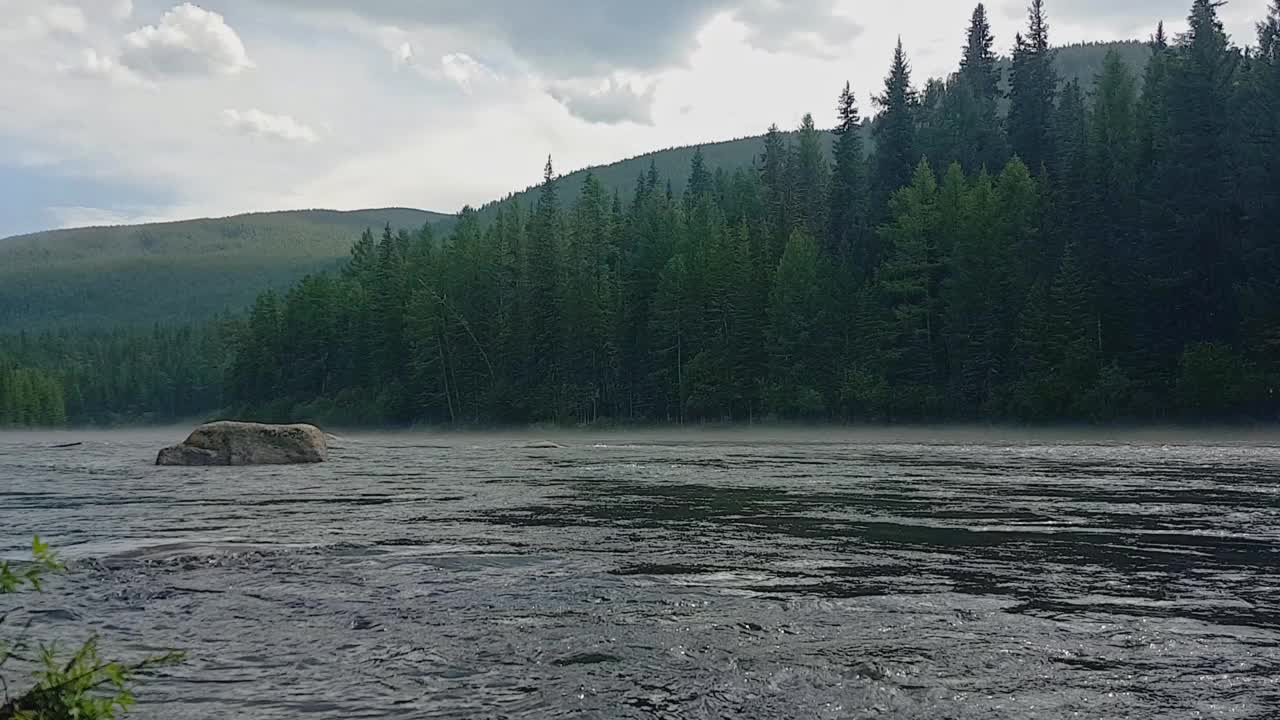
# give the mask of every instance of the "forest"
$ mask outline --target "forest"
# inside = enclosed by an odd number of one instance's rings
[[[49,401],[5,401],[5,394],[58,379],[72,423],[138,416],[158,420],[221,410],[241,417],[345,424],[674,422],[792,420],[836,422],[1276,420],[1280,409],[1280,0],[1258,26],[1257,45],[1241,48],[1228,39],[1213,0],[1194,0],[1186,33],[1173,38],[1157,27],[1141,73],[1110,52],[1091,86],[1058,77],[1043,0],[1034,0],[1009,63],[999,61],[985,8],[979,4],[968,27],[957,73],[917,86],[900,43],[868,121],[849,86],[838,95],[839,124],[831,151],[809,115],[794,134],[770,128],[752,169],[713,168],[695,152],[680,193],[653,167],[622,194],[589,177],[571,197],[562,192],[550,160],[531,202],[509,202],[483,214],[466,208],[450,232],[365,231],[342,271],[311,275],[286,292],[264,291],[245,315],[194,328],[135,333],[22,337],[5,372],[29,379],[0,381],[0,408]]]

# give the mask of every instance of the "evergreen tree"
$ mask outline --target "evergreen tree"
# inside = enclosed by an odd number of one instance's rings
[[[563,317],[561,304],[560,271],[561,220],[557,180],[549,157],[544,172],[544,181],[529,226],[526,264],[528,276],[525,282],[527,298],[523,306],[524,347],[526,355],[521,387],[528,402],[528,412],[534,415],[545,412],[545,408],[554,408],[553,417],[559,417],[564,408],[562,367],[561,362]]]
[[[1276,229],[1280,227],[1280,0],[1272,3],[1268,17],[1258,25],[1258,48],[1251,61],[1248,73],[1240,82],[1235,110],[1238,154],[1235,165],[1245,224],[1243,255],[1244,277],[1240,292],[1244,344],[1254,362],[1267,374],[1272,388],[1280,384],[1280,235]]]
[[[912,184],[899,192],[893,199],[892,221],[881,230],[890,251],[880,275],[881,288],[891,314],[887,356],[891,383],[893,390],[892,413],[913,416],[926,416],[938,410],[939,362],[943,329],[941,318],[940,279],[944,264],[939,245],[938,188],[935,176],[927,162],[922,161],[915,172]]]
[[[1160,276],[1173,292],[1164,311],[1177,315],[1180,333],[1174,337],[1178,345],[1233,340],[1236,316],[1233,289],[1238,276],[1232,259],[1239,256],[1236,244],[1239,220],[1229,159],[1229,93],[1235,77],[1238,53],[1230,46],[1213,0],[1195,0],[1189,20],[1190,30],[1180,38],[1170,67],[1168,93],[1168,154],[1159,165],[1159,186],[1164,196],[1163,211],[1178,225],[1160,238]]]
[[[916,113],[917,97],[911,83],[911,72],[902,43],[899,38],[890,72],[885,81],[884,91],[875,101],[882,111],[873,127],[876,143],[873,183],[875,201],[874,206],[881,209],[877,217],[884,217],[890,197],[900,189],[909,185],[920,157],[916,134]]]
[[[823,306],[819,285],[819,257],[815,241],[802,230],[796,230],[792,235],[778,267],[775,283],[770,297],[768,338],[770,351],[770,406],[775,412],[787,417],[813,417],[824,413],[824,400],[814,381],[815,371],[811,349],[819,338],[820,316]]]
[[[994,39],[985,6],[981,3],[976,6],[971,19],[957,82],[950,89],[950,100],[947,105],[953,121],[961,128],[957,138],[957,157],[951,159],[959,161],[966,171],[973,173],[985,167],[992,169],[1003,166],[1008,156],[1007,142],[998,114],[1001,74],[994,49]]]
[[[865,283],[878,264],[879,254],[868,233],[868,187],[862,134],[862,123],[851,87],[847,82],[838,102],[838,124],[835,130],[834,165],[831,182],[828,241],[825,249],[827,256],[839,264],[848,264]]]
[[[1136,81],[1117,53],[1108,52],[1102,75],[1098,78],[1090,115],[1086,189],[1087,216],[1091,218],[1087,235],[1081,239],[1080,252],[1086,275],[1094,279],[1097,289],[1094,307],[1104,350],[1115,352],[1127,351],[1134,328],[1133,309],[1141,298],[1131,291],[1140,271],[1136,249],[1139,239],[1133,231],[1137,224],[1139,149]]]
[[[1012,62],[1008,133],[1013,152],[1029,167],[1038,172],[1042,166],[1047,166],[1055,155],[1053,143],[1053,115],[1058,89],[1058,78],[1054,63],[1056,56],[1049,43],[1048,26],[1043,0],[1030,0],[1028,34],[1016,36]]]
[[[796,227],[802,228],[811,239],[823,237],[827,229],[828,189],[830,170],[812,115],[805,113],[797,135],[798,139],[795,154],[795,165],[792,180],[792,209],[791,216]]]
[[[792,225],[790,195],[791,191],[788,167],[791,150],[777,125],[771,125],[764,139],[764,152],[761,158],[760,169],[769,240],[768,247],[771,263],[776,263],[783,251]]]

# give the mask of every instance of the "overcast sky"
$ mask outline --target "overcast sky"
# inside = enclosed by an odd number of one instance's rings
[[[0,236],[46,228],[313,207],[348,209],[399,205],[446,211],[481,203],[537,181],[548,152],[564,172],[658,149],[760,133],[771,123],[792,127],[809,110],[823,127],[833,124],[835,99],[845,80],[851,81],[865,114],[887,68],[893,44],[901,33],[919,81],[954,68],[972,3],[959,0],[265,0],[166,0],[0,0]],[[1147,37],[1161,18],[1178,31],[1191,0],[1048,0],[1054,43]],[[1234,40],[1254,43],[1253,24],[1265,14],[1267,0],[1232,0],[1222,11]],[[999,51],[1007,52],[1024,20],[1024,0],[990,0]]]

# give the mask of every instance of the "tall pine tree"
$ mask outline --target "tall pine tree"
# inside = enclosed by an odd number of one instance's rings
[[[1053,119],[1055,102],[1058,92],[1058,78],[1054,62],[1055,54],[1050,45],[1048,24],[1043,0],[1032,0],[1029,9],[1028,31],[1026,35],[1019,34],[1016,38],[1012,61],[1008,131],[1012,149],[1032,171],[1037,173],[1055,157],[1053,142]]]
[[[875,99],[881,111],[873,127],[876,143],[874,166],[873,187],[878,217],[883,218],[888,209],[888,199],[900,189],[909,185],[921,156],[916,137],[916,114],[917,96],[911,82],[911,70],[900,38],[894,52],[891,70],[885,81],[884,92]]]

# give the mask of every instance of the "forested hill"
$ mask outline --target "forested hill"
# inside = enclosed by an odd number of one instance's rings
[[[707,154],[694,152],[685,170],[666,178],[655,168],[620,199],[592,177],[575,190],[548,166],[536,196],[517,213],[501,207],[489,224],[466,212],[447,241],[365,237],[342,273],[303,281],[286,295],[262,294],[240,332],[224,388],[229,406],[255,418],[370,423],[445,422],[749,421],[761,417],[848,421],[974,419],[1054,421],[1280,419],[1280,7],[1276,1],[1253,49],[1231,44],[1211,0],[1194,0],[1188,32],[1172,41],[1159,31],[1140,74],[1109,52],[1095,90],[1058,76],[1040,0],[1032,0],[1027,33],[1018,39],[1005,114],[985,8],[975,9],[959,74],[919,91],[900,43],[885,81],[871,149],[851,91],[838,92],[841,125],[829,159],[811,115],[791,136],[773,129],[759,144],[757,166],[713,173]],[[683,193],[666,189],[683,177]]]
[[[0,239],[0,328],[10,331],[50,328],[90,328],[198,321],[226,311],[239,311],[264,288],[284,288],[310,272],[334,268],[349,255],[351,245],[365,227],[420,227],[430,222],[443,232],[450,228],[455,216],[412,209],[393,208],[347,212],[312,210],[252,214],[223,218],[128,226],[60,230]]]
[[[351,245],[365,228],[417,229],[432,222],[438,238],[449,231],[455,216],[407,209],[378,209],[343,213],[319,210],[259,214],[151,225],[61,230],[0,240],[0,329],[12,331],[58,328],[95,328],[200,321],[225,311],[243,309],[262,289],[281,289],[312,272],[335,267],[348,256]],[[628,197],[634,190],[637,177],[654,168],[676,195],[684,193],[688,169],[697,147],[665,149],[616,163],[571,173],[559,181],[565,195],[576,196],[589,173],[610,193]],[[1079,79],[1087,88],[1101,70],[1107,51],[1113,48],[1138,76],[1151,52],[1143,42],[1076,45],[1057,49],[1056,62],[1063,80]],[[762,135],[700,146],[707,167],[731,172],[754,165],[761,152]],[[529,208],[532,189],[482,207],[479,217],[486,222],[514,199]],[[834,135],[824,131],[819,138],[823,151],[829,155]],[[875,147],[868,123],[862,129],[868,149]],[[795,133],[783,133],[793,142]]]
[[[638,177],[647,174],[652,165],[660,176],[669,181],[673,194],[682,195],[685,189],[688,169],[696,151],[701,150],[708,167],[731,173],[735,170],[750,167],[759,160],[764,135],[759,135],[702,145],[667,149],[601,166],[584,169],[564,175],[559,181],[563,192],[572,197],[579,192],[586,177],[590,175],[600,182],[608,194],[618,193],[625,198],[634,190]],[[1139,80],[1151,54],[1149,43],[1134,40],[1128,41],[1076,44],[1055,49],[1055,61],[1059,77],[1065,82],[1078,81],[1087,92],[1101,73],[1108,52],[1113,50]],[[491,220],[498,209],[515,203],[528,208],[536,197],[537,185],[482,207],[479,212],[482,220]],[[1011,61],[1006,58],[997,62],[1004,92],[1008,92]],[[821,144],[828,155],[835,137],[830,131],[821,131]],[[869,150],[874,150],[874,140],[868,122],[864,128],[864,140]],[[1007,102],[1000,102],[1000,112],[1007,112]],[[794,133],[788,132],[783,135],[794,141]]]

